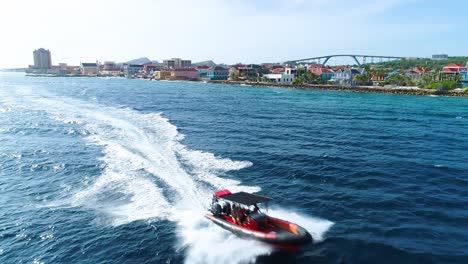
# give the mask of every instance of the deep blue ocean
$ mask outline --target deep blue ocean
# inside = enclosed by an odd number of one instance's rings
[[[468,263],[468,98],[426,97],[329,91],[313,91],[279,88],[236,86],[188,82],[163,82],[139,80],[92,78],[35,78],[16,73],[0,73],[0,263],[366,263]],[[224,188],[256,192],[275,198],[269,205],[269,213],[304,226],[316,241],[295,253],[273,252],[271,248],[258,242],[240,239],[203,218],[213,191]]]

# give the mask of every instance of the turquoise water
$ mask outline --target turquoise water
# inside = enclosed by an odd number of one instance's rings
[[[139,80],[87,78],[31,78],[20,74],[0,73],[0,263],[296,263],[468,263],[468,178],[468,98],[427,97],[250,87],[180,82],[154,82]],[[269,213],[296,222],[307,228],[317,242],[294,254],[276,253],[266,245],[237,238],[205,220],[203,216],[213,191],[222,188],[259,192],[275,198]]]

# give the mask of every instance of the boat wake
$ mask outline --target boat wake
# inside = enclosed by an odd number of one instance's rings
[[[225,178],[226,172],[243,169],[251,166],[251,162],[218,157],[214,154],[190,149],[181,143],[184,136],[178,132],[176,127],[158,113],[142,113],[131,109],[110,107],[90,102],[38,92],[26,87],[12,91],[3,91],[4,97],[20,107],[35,111],[45,111],[51,119],[88,133],[73,133],[69,135],[82,137],[88,142],[102,147],[102,156],[98,158],[101,165],[101,174],[93,178],[83,178],[83,185],[75,191],[71,190],[65,199],[60,199],[63,206],[74,206],[92,210],[104,215],[104,223],[117,226],[139,220],[156,221],[163,219],[173,221],[177,227],[177,234],[179,238],[177,249],[186,252],[186,263],[229,263],[250,262],[260,255],[269,254],[272,249],[258,242],[242,240],[214,225],[203,217],[214,190],[227,188],[234,192],[241,191],[251,192],[260,191],[259,187],[241,185],[239,181]],[[285,218],[308,228],[315,240],[320,240],[333,223],[327,221],[290,213],[278,208],[270,211],[273,216],[287,215]]]

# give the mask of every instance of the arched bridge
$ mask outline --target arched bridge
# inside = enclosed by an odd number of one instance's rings
[[[381,62],[384,60],[398,60],[406,58],[404,57],[392,56],[370,55],[364,55],[344,54],[341,54],[337,55],[329,55],[310,58],[295,60],[291,60],[284,63],[301,63],[312,62],[318,63],[324,65],[329,61],[329,59],[336,57],[349,57],[353,59],[354,59],[358,66],[359,65],[369,63],[374,63],[375,58],[376,59],[380,60],[377,62]],[[320,62],[323,60],[323,63]],[[360,58],[361,62],[359,60]]]

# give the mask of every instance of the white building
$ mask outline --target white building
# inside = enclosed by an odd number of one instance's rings
[[[278,73],[264,74],[263,76],[266,80],[267,82],[283,84],[291,84],[293,81],[295,76],[292,72],[292,68],[286,68],[284,72]]]
[[[180,58],[173,58],[170,60],[163,60],[163,64],[166,69],[173,68],[171,69],[178,68],[183,68],[190,67],[191,65],[191,60],[184,60]]]
[[[354,76],[366,73],[365,69],[357,68],[344,68],[346,69],[342,69],[335,71],[334,75],[330,81],[336,84],[341,85],[349,86],[356,85],[355,81],[353,80]]]

